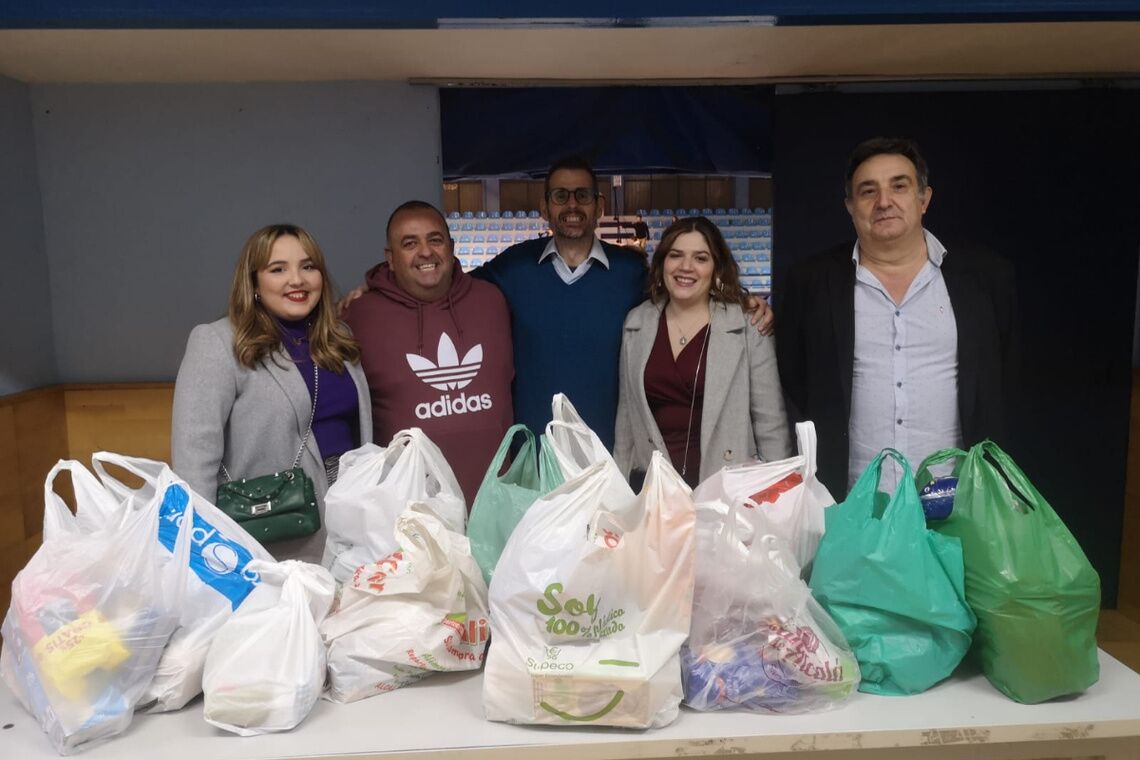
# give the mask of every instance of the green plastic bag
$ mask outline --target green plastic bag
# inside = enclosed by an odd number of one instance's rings
[[[472,554],[482,572],[485,581],[489,584],[496,564],[508,538],[528,508],[540,497],[564,482],[557,463],[547,451],[544,438],[540,443],[540,453],[536,455],[534,435],[524,424],[516,424],[509,429],[489,467],[474,500],[468,523],[468,536]],[[521,432],[525,439],[506,473],[498,475],[515,438]]]
[[[843,502],[825,510],[825,531],[815,557],[810,584],[813,594],[840,627],[854,651],[862,674],[861,691],[884,695],[904,695],[922,692],[950,675],[969,648],[976,621],[964,599],[962,550],[959,541],[928,530],[908,462],[899,452],[886,448],[872,461]],[[895,459],[903,474],[893,495],[878,492],[880,469],[886,457]]]
[[[972,447],[968,453],[953,448],[934,453],[921,464],[916,482],[924,486],[930,479],[928,467],[952,459],[959,479],[950,516],[931,524],[940,534],[961,539],[965,562],[966,598],[979,620],[973,648],[989,681],[1013,700],[1031,704],[1085,690],[1100,678],[1095,636],[1100,606],[1100,579],[1070,531],[1011,458],[989,439]]]

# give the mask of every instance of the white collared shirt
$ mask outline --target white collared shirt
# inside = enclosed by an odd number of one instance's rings
[[[928,231],[924,230],[928,259],[897,306],[881,282],[860,263],[859,243],[855,244],[851,258],[857,272],[854,295],[854,320],[855,332],[849,441],[848,488],[853,484],[882,448],[892,447],[903,453],[915,469],[927,455],[945,447],[962,446],[957,389],[957,327],[941,268],[947,249]],[[889,465],[883,467],[879,490],[891,492],[898,483],[898,469]]]
[[[594,235],[592,247],[584,262],[572,270],[557,250],[556,238],[552,237],[545,247],[538,260],[540,264],[549,257],[554,256],[553,266],[556,272],[566,285],[572,284],[585,275],[589,270],[595,260],[609,270],[609,262],[599,239]]]

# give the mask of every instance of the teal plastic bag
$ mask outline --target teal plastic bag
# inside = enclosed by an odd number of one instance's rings
[[[525,425],[517,424],[509,429],[489,467],[474,500],[468,523],[468,537],[473,556],[481,570],[485,581],[489,584],[496,564],[508,538],[528,508],[538,499],[562,483],[562,476],[557,464],[547,450],[544,439],[537,455],[534,435]],[[499,475],[516,435],[521,433],[525,440],[505,474]]]
[[[928,530],[908,461],[897,451],[885,448],[864,471],[844,502],[825,510],[825,531],[815,558],[810,584],[813,594],[840,627],[854,651],[862,674],[860,691],[884,695],[904,695],[922,692],[950,675],[969,648],[976,621],[965,601],[962,549],[958,540]],[[878,492],[881,465],[887,457],[896,460],[903,474],[893,496]]]
[[[1100,678],[1095,634],[1100,604],[1100,578],[1066,526],[1011,458],[993,442],[986,440],[965,452],[952,448],[932,454],[921,464],[916,482],[924,486],[930,479],[929,466],[954,460],[958,484],[950,517],[931,524],[940,534],[960,539],[964,553],[966,598],[979,620],[973,648],[988,679],[997,689],[1016,701],[1031,704],[1085,690]]]

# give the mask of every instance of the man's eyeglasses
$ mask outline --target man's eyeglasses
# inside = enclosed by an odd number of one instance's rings
[[[548,190],[546,196],[548,201],[558,205],[563,205],[567,203],[572,195],[579,205],[588,205],[593,204],[600,194],[594,190],[583,187],[576,188],[573,190],[559,187]]]

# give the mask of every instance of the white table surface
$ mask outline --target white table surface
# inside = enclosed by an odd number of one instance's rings
[[[824,712],[785,716],[735,712],[699,713],[683,708],[678,720],[664,729],[637,731],[615,729],[518,726],[485,721],[481,710],[482,673],[435,675],[409,687],[346,705],[320,701],[305,722],[291,732],[246,738],[229,734],[204,723],[200,698],[178,713],[136,716],[126,733],[80,752],[84,758],[203,760],[352,757],[413,757],[436,749],[468,758],[540,757],[544,760],[592,760],[752,753],[771,757],[808,750],[862,750],[870,757],[910,757],[920,748],[955,750],[960,757],[1048,757],[1097,754],[1140,759],[1140,676],[1101,651],[1101,680],[1081,696],[1033,706],[1017,704],[999,693],[979,674],[957,675],[921,695],[890,698],[857,693],[839,708]],[[0,759],[29,760],[57,757],[47,738],[6,687],[0,684]],[[921,757],[954,756],[945,752],[923,751]],[[839,752],[836,757],[859,753]]]

